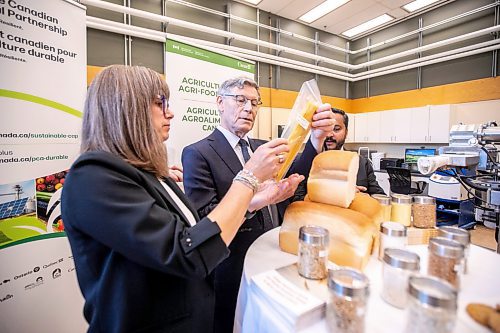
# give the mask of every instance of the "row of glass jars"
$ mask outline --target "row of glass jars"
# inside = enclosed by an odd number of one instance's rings
[[[470,233],[466,230],[456,227],[448,226],[438,227],[438,237],[430,238],[428,250],[429,255],[428,268],[428,274],[444,279],[456,287],[460,287],[460,275],[467,272],[467,261],[470,245]],[[407,227],[397,222],[387,221],[380,224],[379,251],[379,259],[385,262],[386,256],[385,251],[387,248],[400,249],[405,249],[407,244]]]
[[[435,198],[424,196],[413,196],[393,193],[391,197],[380,194],[375,194],[371,196],[381,204],[383,213],[383,220],[388,221],[389,220],[398,222],[406,226],[410,226],[413,218],[413,226],[420,228],[432,228],[436,226],[436,203]]]
[[[453,227],[444,227],[440,229],[440,237],[432,238],[429,244],[429,259],[428,274],[434,277],[426,277],[417,275],[420,269],[420,259],[418,255],[398,247],[398,242],[406,237],[406,227],[396,222],[384,222],[381,226],[381,248],[383,247],[383,283],[382,298],[395,307],[404,308],[409,302],[406,332],[452,332],[456,313],[456,296],[462,270],[461,265],[466,247],[461,244],[470,242],[469,232]],[[322,279],[328,276],[328,285],[330,292],[330,302],[327,308],[326,321],[331,332],[353,333],[364,332],[364,320],[369,289],[368,279],[362,272],[349,268],[342,268],[328,271],[327,266],[329,233],[325,228],[314,226],[303,226],[299,233],[299,257],[298,266],[299,274],[309,279]],[[404,240],[399,245],[405,246]],[[383,246],[388,244],[393,247]]]

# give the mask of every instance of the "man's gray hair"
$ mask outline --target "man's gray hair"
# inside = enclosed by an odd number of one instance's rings
[[[254,87],[257,91],[260,98],[260,93],[258,84],[252,79],[247,77],[238,77],[226,80],[220,86],[217,93],[218,96],[223,96],[223,95],[232,93],[233,88],[237,88],[242,89],[246,86],[249,86]]]

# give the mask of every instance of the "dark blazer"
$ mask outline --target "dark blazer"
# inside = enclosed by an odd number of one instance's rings
[[[182,155],[182,161],[184,172],[184,189],[188,197],[194,204],[200,216],[206,216],[222,199],[230,187],[235,176],[242,168],[241,163],[233,149],[224,136],[219,130],[215,130],[207,137],[184,148]],[[234,314],[245,254],[252,242],[269,229],[264,229],[263,213],[259,210],[254,217],[245,221],[229,247],[231,254],[215,271],[216,301],[216,332],[232,332]],[[317,153],[309,140],[301,154],[292,165],[288,174],[297,173],[308,176],[312,162]],[[253,151],[267,141],[254,139],[249,139],[249,145]],[[289,201],[277,205],[281,217]]]
[[[383,190],[379,185],[376,179],[373,168],[369,160],[363,156],[359,156],[359,166],[357,176],[356,185],[366,187],[367,189],[366,193],[371,195],[374,194],[386,194]],[[307,179],[306,179],[300,183],[294,196],[292,201],[302,201],[307,193]]]
[[[73,253],[79,284],[85,300],[84,315],[89,324],[89,332],[209,332],[213,330],[214,300],[213,280],[208,275],[230,253],[220,236],[220,227],[207,218],[202,219],[192,228],[186,218],[154,175],[134,167],[114,155],[103,152],[90,152],[82,155],[73,165],[66,180],[62,197],[62,216]],[[197,213],[174,182],[166,178],[167,183],[198,219]]]
[[[373,194],[385,194],[385,193],[378,183],[375,176],[372,164],[368,159],[362,156],[359,156],[359,166],[356,183],[359,186],[363,186],[367,188],[367,191],[364,193]]]

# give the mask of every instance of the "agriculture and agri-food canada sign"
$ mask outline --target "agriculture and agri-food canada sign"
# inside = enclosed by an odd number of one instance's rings
[[[227,79],[239,76],[254,78],[255,67],[253,63],[204,49],[179,41],[168,39],[165,45],[166,51],[166,60],[165,71],[170,90],[170,99],[175,116],[172,121],[169,139],[167,143],[169,160],[170,164],[180,165],[181,152],[184,147],[207,136],[220,124],[220,120],[216,102],[217,91],[221,83]]]
[[[87,326],[82,315],[83,300],[77,284],[73,260],[60,215],[59,198],[69,166],[78,154],[81,123],[81,113],[86,91],[86,21],[85,8],[72,0],[0,0],[0,126],[0,268],[0,332],[69,332],[84,331]]]

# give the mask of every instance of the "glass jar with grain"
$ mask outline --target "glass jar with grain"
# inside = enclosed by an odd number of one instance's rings
[[[462,266],[464,254],[464,246],[456,241],[440,237],[435,237],[430,239],[428,249],[428,274],[442,279],[448,282],[456,288],[460,289],[460,281],[463,270]]]
[[[378,201],[382,208],[382,221],[389,221],[391,218],[391,198],[388,196],[381,194],[373,194],[372,197]]]
[[[369,294],[369,282],[367,277],[359,271],[351,268],[344,267],[336,270],[329,270],[328,284],[330,295],[330,303],[328,303],[326,313],[326,320],[327,326],[330,332],[347,333],[363,333],[365,330],[365,321],[366,307]]]
[[[299,230],[298,273],[304,277],[310,279],[322,279],[327,277],[327,264],[329,248],[329,231],[322,227],[311,225],[302,226]]]
[[[382,260],[385,248],[397,248],[404,249],[407,244],[407,228],[400,223],[391,221],[387,221],[380,224],[380,239],[379,252],[378,259]]]
[[[469,254],[470,248],[471,236],[469,231],[458,227],[448,226],[443,226],[438,229],[438,236],[441,237],[454,240],[458,242],[464,246],[464,252],[463,273],[466,274],[467,272],[467,259]]]
[[[383,286],[381,295],[383,300],[395,307],[403,309],[407,303],[407,294],[408,280],[411,275],[419,272],[420,266],[420,257],[415,253],[406,250],[390,248],[386,248],[384,252],[382,272],[382,276]]]
[[[448,283],[440,279],[434,277],[420,276],[410,276],[408,286],[408,305],[406,313],[406,326],[405,333],[449,333],[453,332],[456,320],[457,304],[457,290]]]
[[[410,226],[411,222],[412,197],[408,195],[393,193],[391,196],[391,221],[398,222],[408,227]]]
[[[412,212],[413,222],[413,226],[419,228],[434,228],[436,225],[436,199],[432,197],[426,196],[414,196],[413,199]]]

